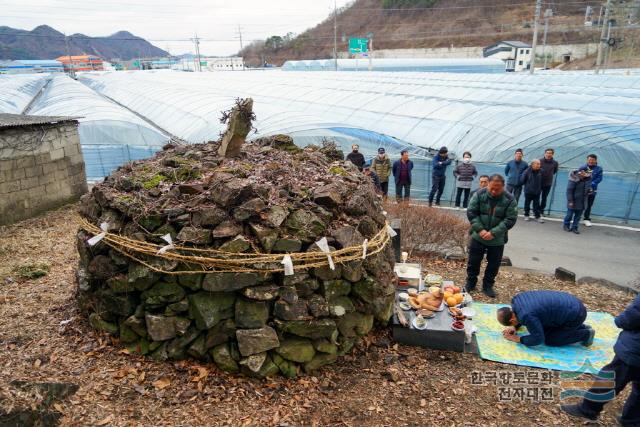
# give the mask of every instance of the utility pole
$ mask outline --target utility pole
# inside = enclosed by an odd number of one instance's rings
[[[194,68],[194,71],[201,72],[201,61],[199,48],[200,40],[197,35],[197,33],[196,33],[194,38],[191,39],[194,43],[196,55],[197,64]]]
[[[542,4],[542,0],[536,0],[536,4],[534,20],[534,32],[532,44],[532,52],[529,72],[530,74],[534,73],[535,62],[536,58],[536,51],[538,34],[539,18],[541,11]]]
[[[338,71],[337,54],[337,0],[334,0],[334,46],[333,51],[334,63],[334,67],[335,71]]]
[[[607,0],[604,12],[604,22],[602,28],[598,50],[596,65],[595,73],[598,74],[602,65],[604,57],[604,52],[607,46],[608,39],[605,39],[607,28],[605,24],[608,23],[611,7],[612,0]]]
[[[69,41],[69,37],[65,35],[65,39],[66,51],[69,63],[69,76],[75,79],[74,67],[70,52]]]
[[[553,12],[550,8],[545,10],[544,16],[545,22],[544,30],[543,43],[544,68],[546,71],[547,67],[547,63],[548,59],[546,53],[547,34],[548,32],[549,19],[553,16]]]
[[[603,12],[603,6],[601,6],[600,9],[598,18],[597,25],[600,26]]]
[[[239,23],[238,25],[238,29],[240,48],[240,52],[242,52],[243,48],[242,29]],[[242,61],[242,68],[244,71],[244,58]]]
[[[605,72],[608,67],[609,62],[611,54],[611,46],[609,45],[609,41],[611,38],[611,33],[612,23],[610,19],[607,23],[608,28],[607,33],[607,45],[604,62],[603,65],[602,74],[605,74]]]
[[[373,33],[369,33],[367,34],[369,41],[369,50],[368,55],[369,63],[368,70],[371,71],[372,71],[373,66],[372,62],[373,50]]]

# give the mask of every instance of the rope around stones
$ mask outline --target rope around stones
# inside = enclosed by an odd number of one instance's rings
[[[248,253],[233,253],[211,249],[188,247],[174,245],[174,248],[161,254],[157,252],[165,245],[159,245],[122,236],[118,234],[107,232],[102,240],[106,244],[121,254],[152,270],[163,274],[172,275],[205,274],[228,272],[278,273],[284,270],[280,263],[286,254]],[[306,270],[312,268],[320,268],[330,266],[326,252],[299,252],[287,254],[292,258],[294,270]],[[334,263],[341,264],[352,261],[362,260],[363,245],[357,245],[330,252]],[[366,258],[372,256],[382,251],[391,239],[387,230],[388,224],[383,227],[367,244]],[[94,236],[103,233],[102,229],[82,218],[79,223],[81,228]],[[176,271],[164,269],[162,261],[176,262],[183,263],[191,268],[197,266],[197,269],[180,270]]]

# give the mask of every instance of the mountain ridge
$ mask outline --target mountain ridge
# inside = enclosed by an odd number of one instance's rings
[[[6,26],[0,26],[0,59],[53,59],[67,54],[64,34],[47,25],[38,25],[30,31]],[[93,37],[78,33],[68,36],[69,46],[69,54],[74,55],[95,55],[107,60],[128,60],[139,57],[160,57],[169,56],[169,53],[155,46],[144,39],[124,30],[120,30],[108,36],[100,37]]]

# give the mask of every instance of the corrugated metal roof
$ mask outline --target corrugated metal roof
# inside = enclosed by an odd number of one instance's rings
[[[43,124],[48,124],[70,122],[77,122],[77,117],[57,116],[38,116],[14,114],[0,113],[0,128],[4,128],[25,126]]]
[[[496,43],[496,45],[501,44],[506,44],[514,47],[523,48],[529,48],[533,47],[529,44],[519,41],[502,41],[498,43]]]

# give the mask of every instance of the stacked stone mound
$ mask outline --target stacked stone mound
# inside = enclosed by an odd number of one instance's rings
[[[244,272],[223,272],[203,274],[163,274],[141,264],[102,241],[92,247],[86,242],[94,235],[82,229],[76,235],[80,261],[78,272],[78,301],[93,327],[117,336],[131,353],[146,354],[158,360],[192,358],[214,362],[221,370],[262,377],[280,372],[288,378],[330,363],[351,350],[358,339],[370,331],[375,321],[386,324],[392,314],[394,283],[392,247],[362,260],[336,264],[334,271],[326,265],[286,276],[282,273]],[[314,242],[326,236],[332,250],[359,245],[386,227],[381,205],[369,178],[360,173],[330,144],[302,149],[296,147],[288,136],[279,135],[244,144],[240,158],[219,158],[216,143],[187,146],[168,146],[153,158],[121,167],[82,199],[80,213],[91,224],[109,223],[109,232],[141,241],[166,244],[160,237],[170,233],[176,245],[220,250],[233,253],[291,253],[320,250]],[[153,256],[142,256],[143,261],[166,272],[192,271],[198,267]]]

